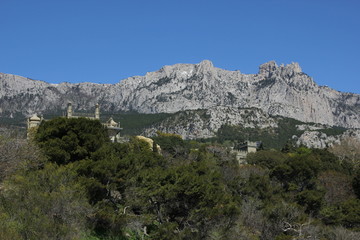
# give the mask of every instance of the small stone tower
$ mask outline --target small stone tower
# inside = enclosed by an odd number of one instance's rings
[[[38,127],[43,119],[39,117],[35,114],[32,115],[34,116],[29,117],[27,121],[27,127],[28,129],[36,127]]]
[[[95,107],[95,119],[100,119],[100,111],[99,104],[96,104]]]
[[[115,122],[111,116],[110,118],[106,123],[102,124],[107,128],[109,137],[112,142],[116,142],[120,141],[121,137],[120,136],[120,130],[121,132],[122,128],[120,128],[120,123]]]
[[[66,116],[69,118],[71,118],[73,114],[72,106],[73,105],[69,102],[67,106],[67,112]]]
[[[33,139],[37,130],[39,126],[43,120],[43,118],[42,117],[38,117],[35,113],[34,115],[28,118],[27,121],[27,138],[28,140]]]

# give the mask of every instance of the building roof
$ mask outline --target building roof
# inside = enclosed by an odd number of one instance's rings
[[[32,114],[34,115],[28,119],[31,121],[41,121],[41,117],[40,119],[36,114]]]

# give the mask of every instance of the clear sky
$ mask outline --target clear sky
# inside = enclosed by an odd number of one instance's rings
[[[278,64],[285,63],[298,62],[305,73],[311,76],[320,85],[326,85],[340,91],[360,93],[359,71],[360,67],[360,0],[354,0],[120,0],[0,0],[0,72],[9,73],[54,83],[65,82],[80,82],[115,83],[128,77],[158,70],[163,66],[178,63],[197,63],[205,59],[211,60],[215,66],[229,70],[239,70],[244,73],[257,73],[259,65],[274,59]]]

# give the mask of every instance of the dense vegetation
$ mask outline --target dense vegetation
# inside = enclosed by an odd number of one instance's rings
[[[359,155],[341,154],[341,158],[326,150],[295,148],[289,143],[281,150],[264,150],[247,156],[247,165],[240,165],[224,145],[183,141],[178,135],[159,133],[153,140],[162,147],[161,154],[146,142],[133,138],[127,143],[110,143],[106,136],[106,131],[98,121],[83,119],[72,119],[58,118],[42,123],[38,130],[33,143],[7,137],[0,138],[0,239],[78,239],[87,240],[110,239],[327,239],[360,239],[360,182]],[[343,149],[339,146],[338,153]]]
[[[102,115],[105,119],[109,117],[109,116],[113,116],[114,120],[118,122],[121,122],[121,125],[123,128],[122,134],[127,135],[136,135],[140,134],[143,130],[145,128],[149,128],[153,125],[162,121],[172,115],[173,114],[166,113],[148,114],[132,113],[126,112],[128,113],[112,114],[102,113]]]
[[[217,141],[223,143],[227,141],[231,141],[232,143],[243,142],[248,140],[253,141],[261,141],[266,149],[281,149],[285,144],[291,140],[293,135],[300,136],[306,131],[302,130],[298,130],[297,125],[305,124],[295,119],[281,117],[277,117],[278,121],[278,128],[266,128],[262,129],[258,128],[246,128],[242,126],[230,125],[222,125],[220,129],[217,132],[216,137],[211,141]],[[318,129],[317,131],[322,132],[328,135],[328,136],[339,135],[345,132],[347,130],[345,128],[333,126],[334,127],[330,127],[322,129]]]

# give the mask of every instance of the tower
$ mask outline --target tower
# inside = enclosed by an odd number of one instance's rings
[[[69,102],[67,106],[67,117],[70,118],[72,117],[72,112],[73,114],[72,108],[72,104]]]
[[[33,139],[37,130],[39,126],[43,120],[44,119],[39,117],[35,114],[33,114],[33,116],[28,118],[27,121],[27,139]]]
[[[100,115],[99,104],[96,104],[95,107],[95,119],[100,119]]]

